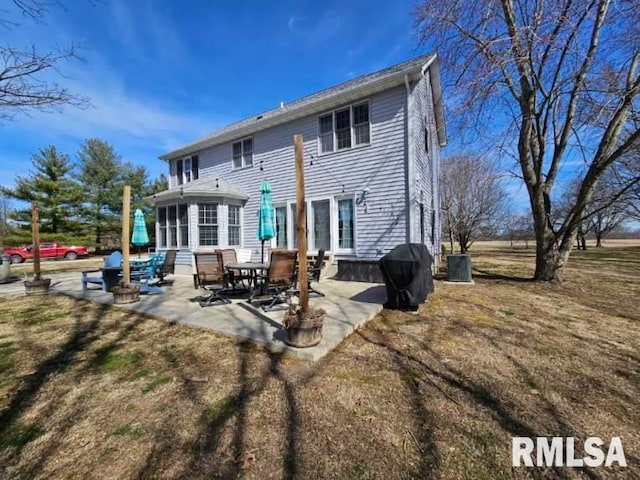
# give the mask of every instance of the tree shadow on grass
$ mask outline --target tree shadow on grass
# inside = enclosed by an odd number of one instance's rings
[[[33,373],[25,377],[22,387],[15,391],[5,408],[0,413],[0,436],[4,435],[22,413],[31,406],[35,398],[50,377],[65,370],[76,358],[78,354],[99,338],[98,332],[101,320],[104,315],[111,307],[107,305],[98,305],[93,318],[88,321],[83,321],[80,314],[76,315],[76,320],[74,330],[68,340],[53,354],[41,362],[35,369]]]
[[[184,390],[186,397],[201,409],[201,415],[199,429],[188,453],[188,460],[178,476],[182,478],[237,478],[251,463],[251,457],[254,451],[247,440],[247,421],[249,404],[267,388],[270,381],[275,380],[282,384],[286,417],[285,450],[282,456],[282,478],[288,479],[299,478],[299,446],[300,408],[297,396],[297,389],[312,378],[313,373],[301,380],[295,380],[288,377],[282,369],[283,352],[264,351],[249,342],[239,342],[238,347],[238,387],[236,391],[212,404],[208,404],[203,395],[203,391],[197,388],[189,387]],[[137,474],[138,478],[157,478],[167,468],[166,459],[171,458],[175,448],[175,440],[168,436],[163,439],[156,439],[154,445]],[[268,364],[257,378],[251,375],[253,358],[258,359],[255,353],[268,355]],[[175,430],[167,418],[165,427],[170,431]]]
[[[138,314],[123,326],[118,324],[103,332],[102,321],[106,313],[113,308],[109,305],[96,305],[93,317],[87,321],[84,309],[73,314],[75,321],[74,329],[67,341],[59,348],[55,354],[46,359],[37,366],[34,373],[28,376],[24,385],[15,393],[7,407],[0,415],[0,439],[10,433],[19,423],[19,419],[31,406],[50,378],[62,373],[76,361],[79,354],[88,350],[90,346],[111,331],[118,329],[118,336],[105,346],[97,350],[94,358],[75,374],[79,381],[90,371],[100,364],[109,353],[117,349],[121,341],[128,336],[140,323]],[[44,464],[54,455],[56,450],[66,437],[66,433],[75,426],[77,419],[83,416],[86,407],[83,402],[77,402],[61,421],[55,425],[55,433],[39,450],[32,452],[27,468],[20,471],[22,478],[32,478],[40,474]],[[57,395],[56,399],[46,404],[45,408],[38,413],[38,418],[47,418],[53,414],[63,400],[63,395]],[[19,448],[12,456],[19,455]]]
[[[480,269],[474,266],[472,269],[474,279],[491,280],[495,280],[512,282],[525,283],[533,283],[535,280],[531,277],[527,277],[515,275],[508,275],[495,272],[487,270]]]
[[[418,439],[422,447],[420,451],[422,456],[419,474],[421,478],[436,478],[439,474],[437,469],[441,462],[435,442],[429,433],[434,427],[423,419],[433,417],[425,403],[429,397],[418,386],[422,382],[431,386],[448,400],[454,403],[465,400],[488,411],[493,419],[507,432],[512,436],[538,437],[546,435],[535,426],[518,417],[511,407],[501,400],[499,396],[482,384],[473,380],[467,375],[448,364],[442,362],[437,353],[432,350],[424,340],[415,338],[415,342],[404,342],[400,347],[395,345],[393,335],[387,335],[385,329],[395,334],[402,332],[383,315],[381,328],[372,327],[356,332],[364,340],[388,351],[392,356],[401,378],[412,395],[412,402],[414,407],[415,427],[419,431]],[[564,426],[566,431],[571,431],[570,427],[561,419],[558,410],[549,404],[548,412],[557,417],[560,425]],[[548,478],[549,471],[538,469],[528,472],[535,478]],[[568,478],[568,474],[562,470],[554,470],[553,474],[554,478]],[[428,362],[417,356],[416,351],[424,353],[435,360]],[[598,478],[586,469],[584,473],[590,478]],[[519,364],[515,367],[524,370],[523,365]],[[523,372],[530,378],[528,372]]]

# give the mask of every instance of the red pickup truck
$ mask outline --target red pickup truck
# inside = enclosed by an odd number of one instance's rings
[[[40,258],[64,258],[68,260],[75,260],[80,256],[84,256],[88,255],[87,247],[81,246],[61,246],[54,242],[45,242],[40,244]],[[28,259],[32,259],[34,255],[33,248],[31,245],[14,248],[6,248],[6,254],[11,256],[11,263],[21,263]]]

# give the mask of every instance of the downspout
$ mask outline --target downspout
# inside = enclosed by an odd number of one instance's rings
[[[413,195],[415,188],[414,158],[412,132],[412,117],[410,109],[411,105],[411,89],[409,75],[405,73],[404,80],[406,91],[406,158],[407,166],[406,209],[407,213],[406,218],[406,243],[412,242],[412,232],[413,216],[412,212],[413,202]]]

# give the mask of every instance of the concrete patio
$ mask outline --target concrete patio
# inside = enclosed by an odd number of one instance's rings
[[[281,326],[285,305],[280,305],[267,312],[248,304],[243,297],[231,298],[233,303],[202,308],[194,299],[205,292],[194,289],[192,275],[176,275],[169,277],[174,280],[172,285],[161,286],[163,294],[141,295],[139,302],[115,307],[147,314],[158,318],[215,331],[237,339],[250,341],[274,351],[283,351],[301,359],[318,360],[335,348],[351,333],[374,317],[381,309],[386,297],[383,285],[367,283],[338,281],[330,279],[336,271],[329,267],[317,287],[326,297],[311,296],[310,301],[311,307],[323,308],[327,313],[323,329],[323,338],[320,344],[313,347],[301,349],[288,346],[284,341],[284,332]],[[99,290],[82,291],[80,272],[45,274],[52,279],[51,291],[104,304],[113,304],[113,294]],[[0,295],[14,295],[25,294],[21,280],[0,285]]]

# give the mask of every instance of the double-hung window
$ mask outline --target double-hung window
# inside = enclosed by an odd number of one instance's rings
[[[241,226],[240,213],[240,207],[237,205],[228,205],[228,245],[233,246],[239,246],[241,243],[240,230]]]
[[[199,178],[199,159],[198,155],[192,155],[192,156],[177,160],[176,163],[176,180],[178,185],[190,182]]]
[[[318,134],[319,152],[322,154],[349,149],[355,146],[365,145],[370,143],[370,124],[369,103],[366,102],[348,106],[323,115],[319,116]]]
[[[217,203],[198,204],[198,221],[199,243],[200,246],[216,246],[219,244],[218,239],[218,217],[217,213],[218,207]]]
[[[322,116],[319,120],[320,140],[320,153],[333,152],[334,148],[333,127],[333,113],[326,115]]]
[[[253,138],[247,138],[240,141],[234,142],[232,145],[232,165],[233,169],[236,169],[253,166]]]

